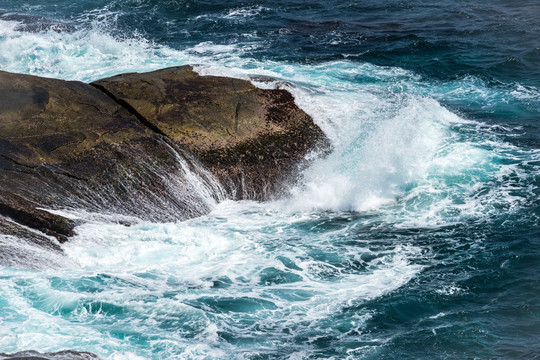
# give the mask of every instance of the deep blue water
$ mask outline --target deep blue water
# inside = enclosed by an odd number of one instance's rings
[[[184,222],[162,224],[137,221],[129,228],[116,224],[117,217],[69,211],[70,216],[86,219],[76,238],[64,245],[65,257],[28,248],[43,259],[43,270],[0,268],[0,353],[25,350],[56,351],[68,348],[93,352],[109,359],[540,359],[540,69],[540,1],[292,1],[272,2],[151,0],[37,1],[0,0],[0,70],[87,81],[127,71],[142,71],[189,63],[201,73],[241,77],[264,74],[285,82],[299,105],[320,125],[335,146],[328,158],[316,159],[287,198],[269,203],[223,201],[207,216]],[[2,242],[15,241],[0,235]]]

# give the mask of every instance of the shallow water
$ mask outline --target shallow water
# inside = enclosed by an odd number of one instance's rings
[[[223,201],[209,215],[183,222],[160,224],[129,219],[131,226],[120,225],[118,216],[72,212],[67,215],[88,220],[73,240],[63,245],[66,258],[43,253],[43,271],[0,267],[0,351],[75,349],[94,352],[106,359],[320,359],[367,359],[538,358],[540,329],[539,267],[540,165],[540,45],[538,41],[540,6],[535,2],[443,2],[438,5],[423,1],[343,2],[211,2],[128,0],[13,4],[0,0],[0,70],[87,81],[127,71],[146,71],[173,65],[196,64],[198,73],[249,78],[254,74],[275,77],[278,83],[255,85],[285,87],[324,130],[335,148],[329,157],[316,159],[285,199],[267,203]],[[3,236],[0,240],[18,246],[14,240]]]

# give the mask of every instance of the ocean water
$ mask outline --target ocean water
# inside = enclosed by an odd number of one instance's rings
[[[0,234],[0,241],[25,248],[43,260],[39,270],[0,267],[0,352],[77,350],[90,351],[107,359],[540,359],[540,2],[531,0],[453,1],[252,1],[116,0],[70,1],[0,0],[0,70],[88,81],[128,71],[147,71],[174,65],[193,64],[199,73],[249,79],[253,75],[272,76],[277,82],[257,85],[287,88],[333,142],[333,152],[324,159],[312,153],[313,162],[284,199],[262,203],[224,200],[213,204],[209,215],[177,223],[150,223],[130,218],[131,227],[119,224],[120,216],[64,210],[64,215],[87,220],[77,228],[77,236],[63,245],[66,256],[48,253]]]

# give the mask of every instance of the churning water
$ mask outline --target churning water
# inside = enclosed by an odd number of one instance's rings
[[[67,256],[53,255],[0,234],[0,241],[34,252],[42,259],[41,270],[0,268],[0,352],[73,349],[93,352],[106,359],[367,359],[540,358],[540,315],[540,145],[540,7],[536,1],[458,2],[395,1],[255,2],[198,2],[174,0],[57,1],[50,5],[34,0],[18,3],[0,0],[0,70],[87,81],[123,72],[152,70],[172,65],[195,64],[198,73],[250,79],[252,75],[272,76],[277,82],[255,84],[289,89],[299,106],[310,114],[331,140],[334,152],[323,158],[317,156],[287,197],[268,203],[222,201],[206,216],[178,223],[152,223],[116,216],[71,211],[63,215],[86,220],[77,230],[77,236],[62,246]]]

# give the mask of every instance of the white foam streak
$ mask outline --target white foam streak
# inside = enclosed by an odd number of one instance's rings
[[[225,20],[226,19],[249,18],[260,14],[260,13],[264,11],[268,11],[271,9],[260,6],[256,6],[252,7],[248,7],[240,8],[229,11],[227,15],[224,16]]]

